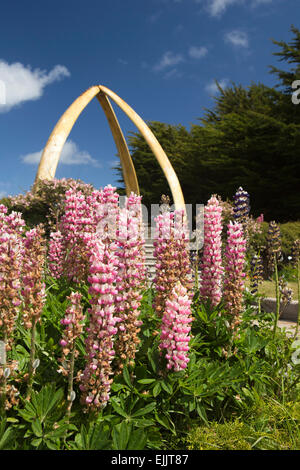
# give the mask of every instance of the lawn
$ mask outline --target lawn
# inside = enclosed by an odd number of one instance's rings
[[[275,298],[275,286],[274,282],[266,280],[259,285],[259,291],[258,289],[259,294],[261,294],[265,297],[271,297]],[[289,283],[288,281],[288,285],[293,291],[293,300],[297,300],[298,298],[297,287],[297,283],[295,282],[290,281]],[[246,282],[246,287],[248,287],[249,289],[250,283],[248,279]]]

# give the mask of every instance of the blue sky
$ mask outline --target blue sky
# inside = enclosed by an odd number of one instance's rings
[[[232,81],[246,86],[253,81],[273,85],[276,79],[268,73],[268,65],[278,63],[272,53],[277,50],[270,39],[290,41],[290,24],[299,28],[300,0],[124,0],[40,1],[3,1],[0,7],[0,83],[5,84],[5,98],[0,86],[0,196],[19,193],[29,189],[34,180],[39,156],[57,120],[74,99],[92,85],[103,84],[117,93],[144,119],[184,125],[188,127],[203,115],[203,108],[213,106],[214,82],[215,78],[225,87]],[[116,183],[117,176],[112,167],[116,160],[116,149],[104,115],[97,101],[93,100],[80,117],[73,129],[65,146],[56,176],[80,178],[98,187]],[[135,129],[126,116],[116,109],[124,134]]]

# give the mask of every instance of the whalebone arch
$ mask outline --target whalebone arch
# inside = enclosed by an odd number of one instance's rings
[[[116,94],[105,86],[97,85],[88,89],[73,102],[60,118],[53,130],[42,153],[35,181],[34,188],[37,188],[39,181],[45,179],[52,180],[55,176],[56,170],[63,147],[74,125],[81,113],[93,98],[97,98],[104,112],[109,124],[117,149],[121,164],[127,195],[131,193],[140,194],[138,182],[132,159],[125,139],[115,113],[111,104],[110,99],[114,101],[124,112],[131,120],[135,125],[148,144],[159,164],[168,182],[176,209],[185,209],[184,198],[178,178],[167,156],[156,138],[150,129],[140,116],[123,100]]]

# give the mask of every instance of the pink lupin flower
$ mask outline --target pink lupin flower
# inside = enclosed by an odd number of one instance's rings
[[[81,401],[90,409],[94,410],[104,406],[109,398],[112,370],[111,363],[115,354],[113,346],[115,337],[117,330],[116,324],[120,319],[114,315],[116,309],[114,301],[117,291],[115,285],[117,260],[114,252],[108,250],[103,242],[99,240],[95,242],[90,259],[92,276],[89,277],[90,287],[89,292],[92,296],[90,301],[91,305],[89,312],[90,319],[88,330],[88,336],[86,340],[86,365],[84,370],[79,377],[81,383],[80,388],[82,395]],[[104,289],[98,289],[101,285]]]
[[[27,232],[26,231],[24,242],[22,287],[23,307],[23,320],[26,328],[30,328],[40,320],[41,314],[45,301],[44,265],[45,261],[45,242],[43,238],[44,232],[42,226],[39,226]]]
[[[83,323],[84,317],[81,302],[82,295],[77,292],[72,292],[68,299],[70,303],[69,307],[66,310],[65,316],[61,319],[61,324],[65,327],[62,338],[60,341],[63,351],[63,356],[61,360],[63,365],[60,369],[64,375],[68,375],[68,367],[65,366],[67,356],[74,350],[75,346],[76,339],[80,336],[83,331]],[[75,352],[75,356],[77,356],[79,352]]]
[[[172,212],[166,210],[157,216],[155,220],[156,224],[155,239],[153,244],[155,248],[154,255],[156,259],[156,275],[154,281],[156,289],[156,296],[154,302],[154,307],[160,316],[163,314],[166,300],[169,296],[178,280],[188,291],[190,296],[192,289],[191,268],[188,247],[189,240],[183,211],[180,210]]]
[[[138,321],[140,302],[142,297],[140,292],[145,280],[145,261],[144,242],[141,206],[141,198],[132,193],[126,200],[124,209],[120,209],[118,220],[118,247],[117,254],[119,259],[118,280],[117,286],[119,293],[117,300],[119,301],[118,307],[118,313],[121,321],[118,325],[118,338],[115,345],[117,364],[120,373],[125,362],[133,363],[138,345],[140,342],[138,335],[142,321]]]
[[[15,386],[8,382],[4,371],[9,371],[11,379],[14,374],[14,370],[16,365],[16,361],[6,361],[6,352],[11,349],[14,339],[14,334],[15,322],[20,310],[20,291],[21,287],[20,278],[22,268],[23,246],[22,236],[25,223],[19,213],[13,212],[8,215],[6,206],[0,204],[0,340],[3,345],[3,355],[1,363],[0,372],[1,405],[7,410],[18,403],[17,395],[18,391]]]
[[[229,316],[229,320],[232,330],[235,330],[240,321],[240,313],[242,309],[242,297],[244,286],[244,280],[245,276],[244,267],[245,262],[246,240],[243,233],[242,224],[238,223],[229,223],[227,234],[227,241],[225,253],[225,268],[224,291],[224,295],[225,305]]]
[[[67,415],[69,420],[71,411],[72,405],[74,399],[72,395],[74,394],[73,387],[75,357],[78,357],[78,351],[76,347],[76,339],[79,338],[83,330],[83,324],[84,316],[81,301],[82,295],[77,292],[72,292],[68,299],[70,303],[67,309],[64,317],[61,321],[61,324],[65,326],[62,338],[60,341],[63,353],[60,359],[61,366],[58,371],[59,372],[68,377],[68,400]]]
[[[159,346],[160,350],[166,350],[165,358],[167,359],[167,368],[176,371],[184,370],[187,366],[189,360],[188,356],[191,326],[189,326],[193,319],[191,315],[191,299],[186,288],[179,282],[178,282],[173,289],[171,295],[166,301],[166,305],[163,317],[162,316],[161,337],[161,342]]]
[[[203,299],[209,299],[213,305],[217,305],[220,301],[222,296],[222,279],[224,270],[222,264],[222,251],[221,253],[222,243],[221,237],[222,229],[222,208],[218,200],[215,196],[212,196],[205,207],[204,214],[204,240],[203,255],[200,269],[201,271],[201,279],[200,294]]]
[[[121,320],[117,315],[117,304],[116,299],[118,292],[116,286],[118,265],[119,261],[116,252],[117,247],[115,238],[113,218],[118,214],[118,196],[113,187],[107,186],[99,195],[98,204],[96,208],[98,223],[96,231],[89,241],[89,267],[90,275],[88,279],[90,286],[89,292],[91,296],[89,314],[90,318],[86,343],[86,365],[84,371],[79,375],[80,387],[82,394],[81,401],[88,408],[94,411],[106,405],[109,398],[112,372],[112,362],[115,355],[114,342],[117,331],[116,323]]]
[[[25,328],[31,329],[30,355],[27,391],[27,398],[30,398],[35,370],[34,364],[35,356],[35,344],[36,324],[40,321],[43,307],[46,299],[44,277],[44,270],[46,250],[44,238],[43,239],[44,231],[41,225],[33,229],[26,232],[24,242],[23,265],[22,281],[23,313],[23,319]]]
[[[22,266],[23,252],[23,245],[22,234],[24,229],[25,223],[19,213],[13,212],[7,215],[7,209],[4,205],[0,205],[0,339],[3,339],[6,344],[6,349],[10,349],[13,339],[12,335],[14,328],[15,320],[19,311],[19,307],[21,303],[20,296],[21,285],[20,280]]]
[[[86,282],[89,270],[89,244],[93,236],[97,229],[98,218],[97,211],[103,192],[95,190],[91,194],[87,195],[78,190],[76,185],[65,192],[64,208],[64,212],[57,226],[58,230],[50,234],[49,251],[49,268],[52,276],[58,278],[63,276],[76,283],[82,282]]]
[[[48,256],[48,266],[51,274],[54,278],[59,279],[63,274],[64,265],[63,267],[64,245],[64,239],[62,233],[59,231],[56,232],[51,232],[50,235],[49,247]]]
[[[97,237],[108,238],[115,238],[116,225],[118,210],[118,195],[115,188],[109,185],[102,190],[96,190],[88,195],[84,194],[75,187],[65,192],[64,212],[58,225],[58,230],[50,234],[49,253],[49,268],[52,275],[57,278],[63,276],[74,282],[86,282],[89,274],[89,264],[90,248],[92,245],[94,236],[97,232]],[[101,227],[104,223],[105,230]]]
[[[56,247],[59,253],[60,259],[63,259],[63,267],[59,268],[57,272],[63,272],[69,279],[76,282],[85,281],[88,273],[88,256],[86,252],[86,239],[90,233],[95,232],[93,213],[93,206],[88,204],[86,196],[79,191],[71,189],[65,192],[65,211],[61,219],[59,226],[59,232],[61,232],[61,237],[57,234],[52,236],[52,239],[56,240],[56,244],[60,240]],[[56,264],[60,265],[57,259]]]

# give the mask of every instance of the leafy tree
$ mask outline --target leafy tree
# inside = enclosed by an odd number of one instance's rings
[[[232,197],[238,186],[243,186],[251,195],[252,212],[258,216],[262,211],[267,219],[275,218],[282,221],[296,219],[300,217],[299,204],[299,196],[296,189],[299,184],[299,174],[300,166],[297,149],[300,142],[300,127],[293,124],[287,124],[277,119],[255,111],[250,110],[240,114],[233,112],[224,115],[221,120],[214,125],[198,126],[193,126],[192,133],[195,142],[194,147],[194,154],[190,159],[192,163],[191,174],[197,174],[201,188],[201,196],[204,201],[213,193],[218,193],[224,198]]]
[[[284,70],[273,66],[270,66],[271,73],[277,76],[279,80],[277,87],[281,90],[280,97],[280,102],[282,110],[288,122],[300,124],[300,117],[299,106],[291,105],[291,97],[294,90],[292,87],[293,82],[300,79],[300,30],[292,25],[290,30],[293,34],[293,39],[289,43],[273,40],[274,44],[280,47],[280,51],[274,53],[275,57],[279,57],[279,61],[284,62],[290,66],[290,67]]]
[[[274,117],[278,117],[278,104],[280,100],[280,93],[275,90],[260,83],[256,84],[252,83],[248,88],[232,83],[231,86],[224,89],[217,84],[219,89],[219,95],[215,96],[215,103],[213,109],[205,109],[204,117],[200,119],[200,120],[203,125],[216,124],[226,115],[233,112],[240,115],[252,110],[259,113]]]
[[[291,94],[291,86],[292,82],[300,78],[300,30],[292,25],[291,28],[291,32],[295,35],[292,41],[288,43],[283,41],[279,41],[273,40],[273,43],[281,48],[281,51],[273,53],[278,57],[280,61],[285,62],[293,66],[288,70],[281,70],[276,67],[272,66],[270,67],[271,73],[276,74],[280,81],[280,86],[284,87],[284,92],[289,95]]]

